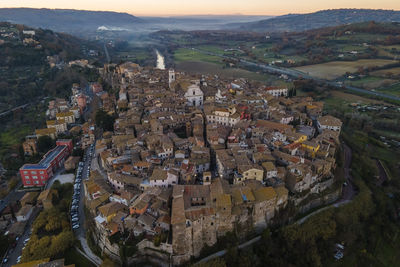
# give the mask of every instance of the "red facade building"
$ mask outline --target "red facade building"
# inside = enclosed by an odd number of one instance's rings
[[[25,187],[40,187],[44,186],[47,182],[53,175],[56,170],[63,166],[64,162],[72,152],[73,148],[72,140],[57,140],[56,143],[57,146],[53,149],[47,152],[39,163],[35,164],[25,164],[19,169],[22,181]]]

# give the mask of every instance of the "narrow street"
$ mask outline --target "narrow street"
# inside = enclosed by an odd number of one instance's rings
[[[87,229],[86,229],[84,205],[85,199],[85,195],[84,188],[82,182],[81,182],[79,206],[78,210],[79,222],[80,227],[74,231],[77,238],[80,242],[84,252],[87,256],[94,264],[99,265],[102,263],[102,259],[100,258],[92,252],[87,243],[86,236]],[[85,149],[86,159],[83,167],[82,176],[82,181],[86,181],[89,177],[87,171],[90,170],[90,166],[93,158],[89,156],[89,152],[90,148]]]
[[[8,255],[7,253],[8,262],[0,266],[8,267],[17,264],[17,259],[21,254],[22,256],[22,250],[24,246],[24,241],[28,238],[30,238],[32,225],[34,221],[40,212],[40,211],[41,210],[34,206],[32,214],[27,223],[25,227],[24,232],[19,238],[19,239],[15,248],[9,250]]]
[[[9,192],[7,196],[2,199],[0,203],[0,212],[3,211],[4,208],[8,206],[9,203],[14,202],[19,200],[24,196],[25,192],[26,191],[19,190],[19,188],[22,184],[20,181],[17,186],[11,191]]]

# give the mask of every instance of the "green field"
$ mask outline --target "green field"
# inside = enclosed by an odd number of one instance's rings
[[[341,37],[335,37],[337,38],[332,37],[331,40],[342,41],[354,42],[361,43],[365,42],[367,43],[375,41],[381,41],[383,40],[388,36],[384,34],[380,34],[360,33],[352,33],[354,34],[345,35],[339,36]]]
[[[398,62],[393,60],[379,59],[360,59],[362,60],[350,61],[334,61],[322,64],[308,65],[300,67],[294,68],[295,69],[310,75],[314,77],[323,79],[332,80],[342,76],[348,72],[353,73],[357,71],[361,67],[367,67],[384,66],[390,64],[396,63]]]
[[[383,88],[381,88],[377,89],[381,92],[394,95],[399,96],[400,96],[400,83],[396,83],[391,86]]]
[[[223,50],[227,49],[221,46],[215,45],[199,45],[201,46],[196,46],[197,49],[198,47],[198,49],[210,52],[217,54],[223,54],[226,52]]]
[[[180,48],[175,51],[174,52],[174,59],[175,63],[179,63],[187,61],[196,62],[207,62],[217,64],[222,64],[222,61],[220,57],[216,56],[207,55],[197,51],[190,49],[184,48]]]
[[[387,76],[388,74],[399,75],[400,75],[400,67],[394,67],[396,68],[391,68],[387,69],[379,70],[372,72],[369,74],[376,76]]]
[[[361,87],[369,90],[382,88],[385,87],[389,87],[394,84],[399,82],[397,80],[389,79],[385,79],[381,77],[371,76],[367,76],[357,80],[352,80],[346,81],[346,84],[357,87]]]

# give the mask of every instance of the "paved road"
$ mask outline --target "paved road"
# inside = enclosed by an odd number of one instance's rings
[[[351,91],[380,97],[393,100],[400,101],[400,97],[395,96],[373,91],[368,90],[351,86],[345,86],[336,82],[333,82],[321,79],[311,76],[307,73],[301,72],[297,70],[269,65],[252,62],[248,60],[244,59],[227,56],[195,48],[190,49],[209,55],[221,57],[227,59],[238,61],[246,65],[253,67],[257,67],[265,70],[271,73],[278,74],[285,74],[291,77],[298,78],[304,78],[314,80],[318,82],[326,84],[339,89],[345,89]]]
[[[352,151],[350,147],[347,144],[343,143],[343,147],[345,156],[344,165],[344,176],[347,185],[343,187],[342,196],[340,200],[337,202],[344,202],[348,200],[352,200],[357,193],[357,189],[355,187],[353,183],[353,178],[350,173],[351,171],[352,155]]]
[[[8,261],[6,264],[1,265],[1,266],[8,267],[17,264],[17,258],[22,254],[22,250],[24,246],[24,240],[26,240],[31,234],[31,230],[33,222],[36,218],[40,211],[41,210],[34,206],[32,214],[25,227],[24,233],[22,235],[19,239],[15,248],[9,251],[7,255]]]
[[[207,257],[202,259],[194,264],[194,266],[198,264],[207,262],[213,259],[224,256],[227,252],[227,250],[224,250],[217,252]],[[258,236],[246,242],[239,245],[238,248],[238,249],[242,249],[247,247],[257,242],[261,239],[261,236]]]
[[[101,166],[100,167],[99,161],[99,157],[98,155],[94,155],[93,157],[92,164],[91,163],[92,170],[97,170],[102,176],[105,180],[108,180],[108,176],[107,174]]]
[[[48,98],[49,97],[45,97],[41,98],[37,98],[30,102],[16,107],[12,108],[1,113],[0,114],[0,118],[7,115],[12,112],[20,109],[24,109],[29,106],[33,104],[35,104],[39,102]]]
[[[58,169],[51,178],[46,184],[44,189],[46,190],[47,189],[51,188],[53,184],[56,179],[55,179],[58,175],[62,174],[65,170],[63,166],[62,168]]]
[[[381,186],[382,186],[383,183],[388,180],[388,177],[385,169],[380,160],[376,159],[376,165],[378,169],[379,173],[379,178],[377,182],[378,185]]]
[[[17,186],[5,197],[1,200],[0,205],[0,212],[2,212],[4,208],[8,206],[8,204],[19,200],[24,196],[25,192],[26,191],[19,191],[18,188],[22,185],[20,181]]]
[[[86,236],[85,211],[84,213],[84,200],[85,196],[84,189],[82,182],[81,181],[79,206],[78,210],[79,222],[80,227],[74,231],[77,238],[80,242],[84,252],[86,255],[94,264],[99,265],[102,263],[102,259],[101,259],[96,255],[92,252],[87,243]],[[84,165],[81,178],[83,181],[88,179],[88,175],[87,171],[90,170],[90,166],[93,158],[89,156],[90,147],[85,150],[86,160],[84,161]]]

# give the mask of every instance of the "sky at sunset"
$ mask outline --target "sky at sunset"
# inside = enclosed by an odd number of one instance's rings
[[[279,1],[273,0],[182,0],[85,0],[0,0],[0,7],[17,7],[50,8],[80,9],[89,10],[101,10],[125,12],[135,15],[152,15],[163,16],[174,15],[225,14],[262,15],[281,15],[289,13],[306,13],[324,9],[349,8],[360,8],[389,9],[400,10],[400,0],[337,0],[333,1],[329,0],[281,0]]]

